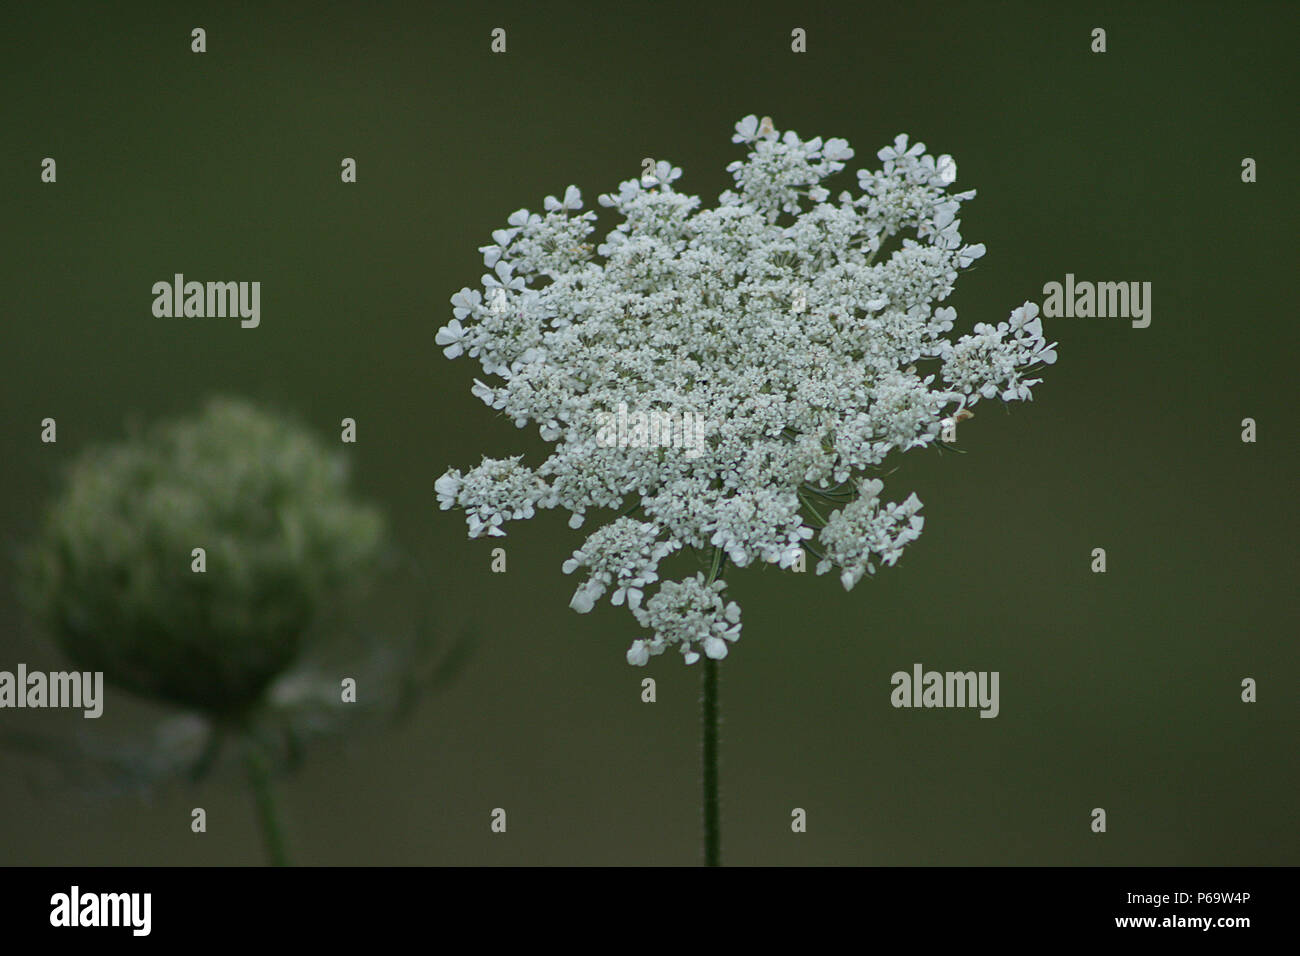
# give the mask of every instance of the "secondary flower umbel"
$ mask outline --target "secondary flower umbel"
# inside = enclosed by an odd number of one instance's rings
[[[596,508],[625,512],[592,534],[564,565],[566,573],[587,569],[570,604],[584,613],[612,588],[612,603],[625,603],[653,636],[634,642],[626,657],[637,665],[675,645],[687,661],[724,657],[740,631],[739,608],[720,597],[726,584],[699,576],[664,582],[645,600],[642,589],[657,582],[659,561],[679,549],[720,550],[737,567],[764,560],[788,568],[805,548],[820,557],[819,574],[838,566],[846,590],[881,563],[892,565],[923,528],[918,498],[882,505],[882,482],[869,476],[889,453],[925,446],[939,439],[943,421],[983,399],[1030,400],[1034,367],[1056,361],[1031,302],[1012,312],[1009,321],[954,338],[955,308],[937,306],[950,295],[958,274],[986,251],[961,239],[958,212],[974,192],[948,193],[957,171],[951,156],[932,157],[903,135],[878,153],[882,169],[858,171],[858,195],[824,186],[855,155],[843,139],[804,139],[750,116],[738,122],[733,141],[747,146],[747,157],[728,166],[736,184],[711,208],[672,187],[682,171],[661,161],[653,177],[629,180],[598,200],[624,219],[594,246],[595,212],[584,212],[577,187],[545,199],[543,214],[518,210],[485,248],[484,292],[465,288],[452,297],[454,319],[436,335],[448,358],[476,357],[491,383],[476,380],[472,392],[523,427],[533,422],[555,451],[535,469],[514,458],[488,459],[466,473],[451,469],[435,483],[441,507],[465,510],[471,537],[502,534],[507,520],[531,517],[536,508],[565,508],[575,529]],[[694,457],[653,445],[601,443],[598,427],[620,403],[700,415],[716,424]]]

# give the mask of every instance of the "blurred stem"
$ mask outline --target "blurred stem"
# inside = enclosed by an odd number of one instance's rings
[[[209,728],[207,740],[201,753],[190,770],[190,780],[195,784],[205,779],[215,764],[221,750],[223,739],[223,729],[218,723],[213,723]]]
[[[259,742],[250,739],[247,751],[246,764],[264,846],[272,866],[289,866],[283,833],[275,801],[269,766],[269,761]]]
[[[703,663],[702,726],[702,758],[704,845],[704,866],[721,866],[718,740],[719,711],[718,678],[718,662],[706,656]],[[712,565],[707,583],[711,584],[717,580],[725,564],[722,550],[715,547]]]

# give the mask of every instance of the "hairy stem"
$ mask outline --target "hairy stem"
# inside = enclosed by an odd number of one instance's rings
[[[703,695],[703,760],[704,866],[719,866],[721,862],[720,847],[720,816],[718,774],[718,670],[717,661],[707,658],[704,662]]]
[[[717,866],[721,865],[720,842],[720,823],[718,737],[719,714],[718,675],[718,662],[706,656],[703,663],[702,718],[702,753],[704,866]],[[725,564],[722,550],[716,547],[707,583],[711,584],[717,580]]]

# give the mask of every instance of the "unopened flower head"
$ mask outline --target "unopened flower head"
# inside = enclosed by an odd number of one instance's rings
[[[243,716],[323,637],[318,627],[340,596],[365,580],[376,564],[385,534],[382,515],[349,496],[346,460],[294,422],[239,400],[213,399],[197,417],[168,422],[113,445],[88,450],[71,465],[66,488],[51,507],[25,566],[31,607],[79,670],[102,670],[107,681],[135,693],[212,716]],[[205,571],[196,573],[191,562],[193,548],[205,549]]]
[[[546,199],[541,214],[519,209],[484,248],[483,291],[465,288],[452,297],[453,318],[436,336],[447,357],[477,358],[489,382],[475,380],[473,394],[523,427],[533,423],[555,450],[534,468],[517,457],[485,460],[466,473],[451,469],[436,482],[440,506],[465,510],[471,537],[504,534],[504,523],[543,508],[565,508],[575,529],[599,508],[627,512],[591,535],[564,566],[590,572],[570,602],[581,613],[612,589],[613,604],[626,603],[652,636],[633,642],[627,660],[640,665],[673,644],[690,664],[702,654],[719,659],[740,634],[739,608],[720,597],[726,584],[698,578],[658,582],[658,560],[680,549],[722,553],[739,568],[760,560],[790,567],[805,547],[819,556],[818,572],[839,568],[846,589],[881,564],[891,565],[922,530],[919,499],[884,504],[875,471],[889,453],[927,446],[938,439],[945,422],[984,399],[1031,400],[1034,368],[1056,361],[1033,304],[1025,303],[999,325],[977,324],[971,334],[955,336],[956,309],[944,306],[959,273],[985,254],[984,246],[963,241],[959,211],[974,192],[950,193],[957,163],[901,136],[878,153],[881,169],[857,171],[857,192],[827,186],[855,155],[843,139],[805,139],[750,115],[738,123],[733,138],[748,154],[728,167],[735,183],[711,209],[674,186],[682,170],[660,161],[653,175],[628,180],[598,201],[623,219],[597,243],[591,240],[597,224],[575,185]],[[601,432],[609,410],[623,405],[704,415],[712,426],[690,455],[653,443],[610,442]]]

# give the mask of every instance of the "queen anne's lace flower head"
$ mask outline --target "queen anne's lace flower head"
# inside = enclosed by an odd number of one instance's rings
[[[1033,369],[1057,359],[1042,332],[1037,306],[1026,302],[1004,322],[953,338],[956,310],[944,305],[958,275],[986,251],[961,239],[959,209],[975,192],[952,193],[956,163],[900,136],[877,154],[883,166],[857,172],[860,192],[832,194],[826,184],[855,154],[844,139],[805,139],[750,115],[738,123],[733,138],[749,155],[727,167],[735,183],[711,209],[673,187],[682,170],[665,161],[598,200],[623,219],[598,242],[591,240],[597,223],[575,186],[545,200],[542,214],[518,209],[481,249],[487,269],[481,290],[463,289],[452,297],[453,319],[436,334],[446,356],[477,358],[489,382],[475,380],[472,392],[521,427],[533,423],[555,451],[534,469],[515,458],[486,459],[466,474],[451,469],[435,484],[441,508],[465,510],[470,536],[503,535],[506,521],[533,516],[535,508],[564,508],[576,529],[594,509],[623,509],[624,515],[593,532],[563,568],[589,570],[570,605],[584,613],[610,590],[613,605],[626,604],[653,636],[633,642],[627,660],[638,665],[676,644],[687,662],[722,657],[739,634],[739,607],[722,599],[724,583],[699,576],[664,582],[647,598],[662,559],[681,549],[720,553],[740,568],[756,560],[790,568],[806,548],[819,556],[819,574],[838,567],[846,590],[881,564],[892,565],[923,527],[915,494],[899,504],[881,503],[882,482],[869,476],[889,453],[932,445],[949,422],[983,399],[1030,400]],[[602,440],[601,426],[620,405],[696,416],[711,423],[700,449]]]

